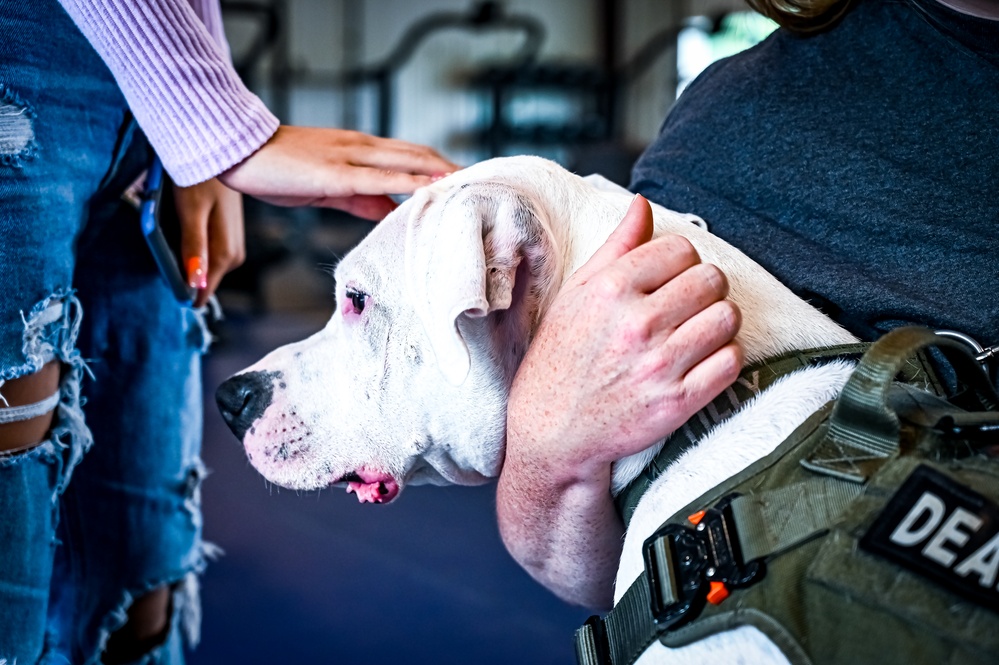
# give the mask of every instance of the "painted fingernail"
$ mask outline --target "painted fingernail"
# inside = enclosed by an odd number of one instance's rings
[[[435,174],[431,176],[431,181],[434,182],[438,181],[448,176],[452,175],[453,172],[448,172],[442,173]]]
[[[201,257],[190,257],[187,262],[187,271],[189,284],[192,288],[203,289],[207,289],[207,274],[203,267],[203,261]]]

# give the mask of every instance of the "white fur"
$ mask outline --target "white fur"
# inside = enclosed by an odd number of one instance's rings
[[[543,159],[523,157],[490,160],[462,170],[420,191],[376,227],[336,268],[338,310],[324,330],[303,342],[278,349],[246,371],[279,372],[270,406],[243,441],[254,465],[273,482],[295,488],[322,488],[360,469],[390,475],[401,486],[421,482],[477,484],[498,475],[505,442],[505,407],[510,383],[537,326],[561,285],[605,240],[629,207],[633,196],[599,178],[582,179]],[[844,363],[798,372],[777,383],[716,428],[660,477],[639,504],[625,541],[617,587],[621,593],[641,571],[640,544],[661,522],[682,506],[767,453],[816,408],[837,394],[850,368]],[[855,338],[796,296],[749,258],[700,227],[701,219],[654,206],[656,234],[675,233],[688,237],[704,261],[716,264],[728,276],[731,297],[743,314],[739,337],[750,363],[788,351],[852,342]],[[673,652],[657,644],[640,662],[787,662],[773,644],[755,628],[740,628]],[[657,447],[615,465],[614,487],[618,489],[638,474]],[[360,315],[351,314],[347,290],[363,291],[371,297]]]
[[[615,604],[644,568],[641,549],[643,543],[665,520],[708,490],[769,453],[809,416],[837,395],[851,372],[854,363],[836,362],[827,365],[799,371],[783,378],[748,403],[729,419],[715,427],[693,448],[687,451],[650,487],[635,510],[626,536],[615,588]],[[638,662],[644,664],[717,664],[720,654],[738,654],[744,663],[787,663],[786,658],[764,634],[754,627],[743,627],[704,639],[682,648],[669,649],[656,642]]]

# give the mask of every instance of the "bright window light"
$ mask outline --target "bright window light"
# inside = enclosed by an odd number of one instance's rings
[[[719,31],[712,32],[713,20],[705,16],[692,17],[688,22],[689,26],[680,32],[677,44],[678,96],[691,81],[713,62],[751,47],[769,36],[778,26],[773,21],[755,12],[749,11],[728,13],[722,20]]]

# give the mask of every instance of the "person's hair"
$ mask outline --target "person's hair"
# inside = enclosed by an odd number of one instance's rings
[[[792,31],[805,34],[819,32],[833,26],[847,11],[854,0],[745,0],[753,9],[777,22],[779,25]]]

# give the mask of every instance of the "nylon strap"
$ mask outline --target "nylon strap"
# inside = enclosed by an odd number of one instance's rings
[[[800,369],[840,359],[854,359],[860,357],[871,345],[867,343],[856,343],[816,349],[794,351],[750,365],[741,372],[738,379],[707,406],[692,417],[666,441],[658,453],[635,479],[618,494],[615,501],[619,513],[627,527],[641,497],[656,479],[687,450],[691,448],[716,425],[729,417],[744,404],[784,376]]]
[[[731,521],[742,552],[743,563],[780,556],[832,527],[863,488],[869,472],[861,463],[865,460],[882,460],[897,454],[901,426],[897,414],[888,406],[888,392],[900,372],[928,383],[936,381],[920,350],[933,344],[945,352],[961,380],[970,386],[985,409],[994,410],[999,406],[999,396],[964,346],[921,328],[899,328],[883,337],[865,353],[835,404],[825,439],[802,465],[825,475],[773,490],[736,497],[731,504]],[[637,578],[605,618],[593,617],[576,632],[577,659],[581,665],[631,665],[660,634],[650,606],[649,570]],[[668,586],[677,582],[668,575],[657,581]],[[676,597],[676,588],[668,588],[663,595]],[[905,373],[905,364],[918,365]],[[660,454],[650,467],[664,458]],[[679,452],[666,453],[674,459]]]
[[[595,616],[575,632],[576,652],[579,665],[619,665],[632,663],[657,639],[659,630],[651,615],[649,586],[644,575],[638,577],[614,608],[603,618]]]
[[[919,350],[929,346],[939,347],[957,372],[958,378],[974,391],[982,405],[989,410],[997,410],[999,398],[987,377],[964,345],[941,336],[928,329],[917,327],[906,327],[893,330],[878,340],[864,356],[848,380],[832,412],[827,437],[811,456],[801,463],[810,470],[858,483],[865,482],[883,461],[897,455],[901,428],[898,416],[888,403],[888,393],[897,375]]]
[[[862,485],[843,482],[832,477],[810,479],[781,488],[735,498],[731,503],[732,519],[744,562],[774,558],[826,531],[836,523],[850,504],[861,493]],[[576,632],[577,659],[580,665],[627,665],[634,662],[659,636],[661,630],[652,617],[648,575],[646,571],[632,583],[615,607],[602,619],[594,616]],[[676,584],[669,577],[663,577],[659,583]],[[664,591],[668,595],[677,596],[677,589]]]
[[[757,494],[742,495],[733,500],[731,507],[743,558],[747,561],[776,556],[800,544],[825,531],[839,519],[848,505],[860,495],[863,486],[826,477],[811,479],[781,488]]]

